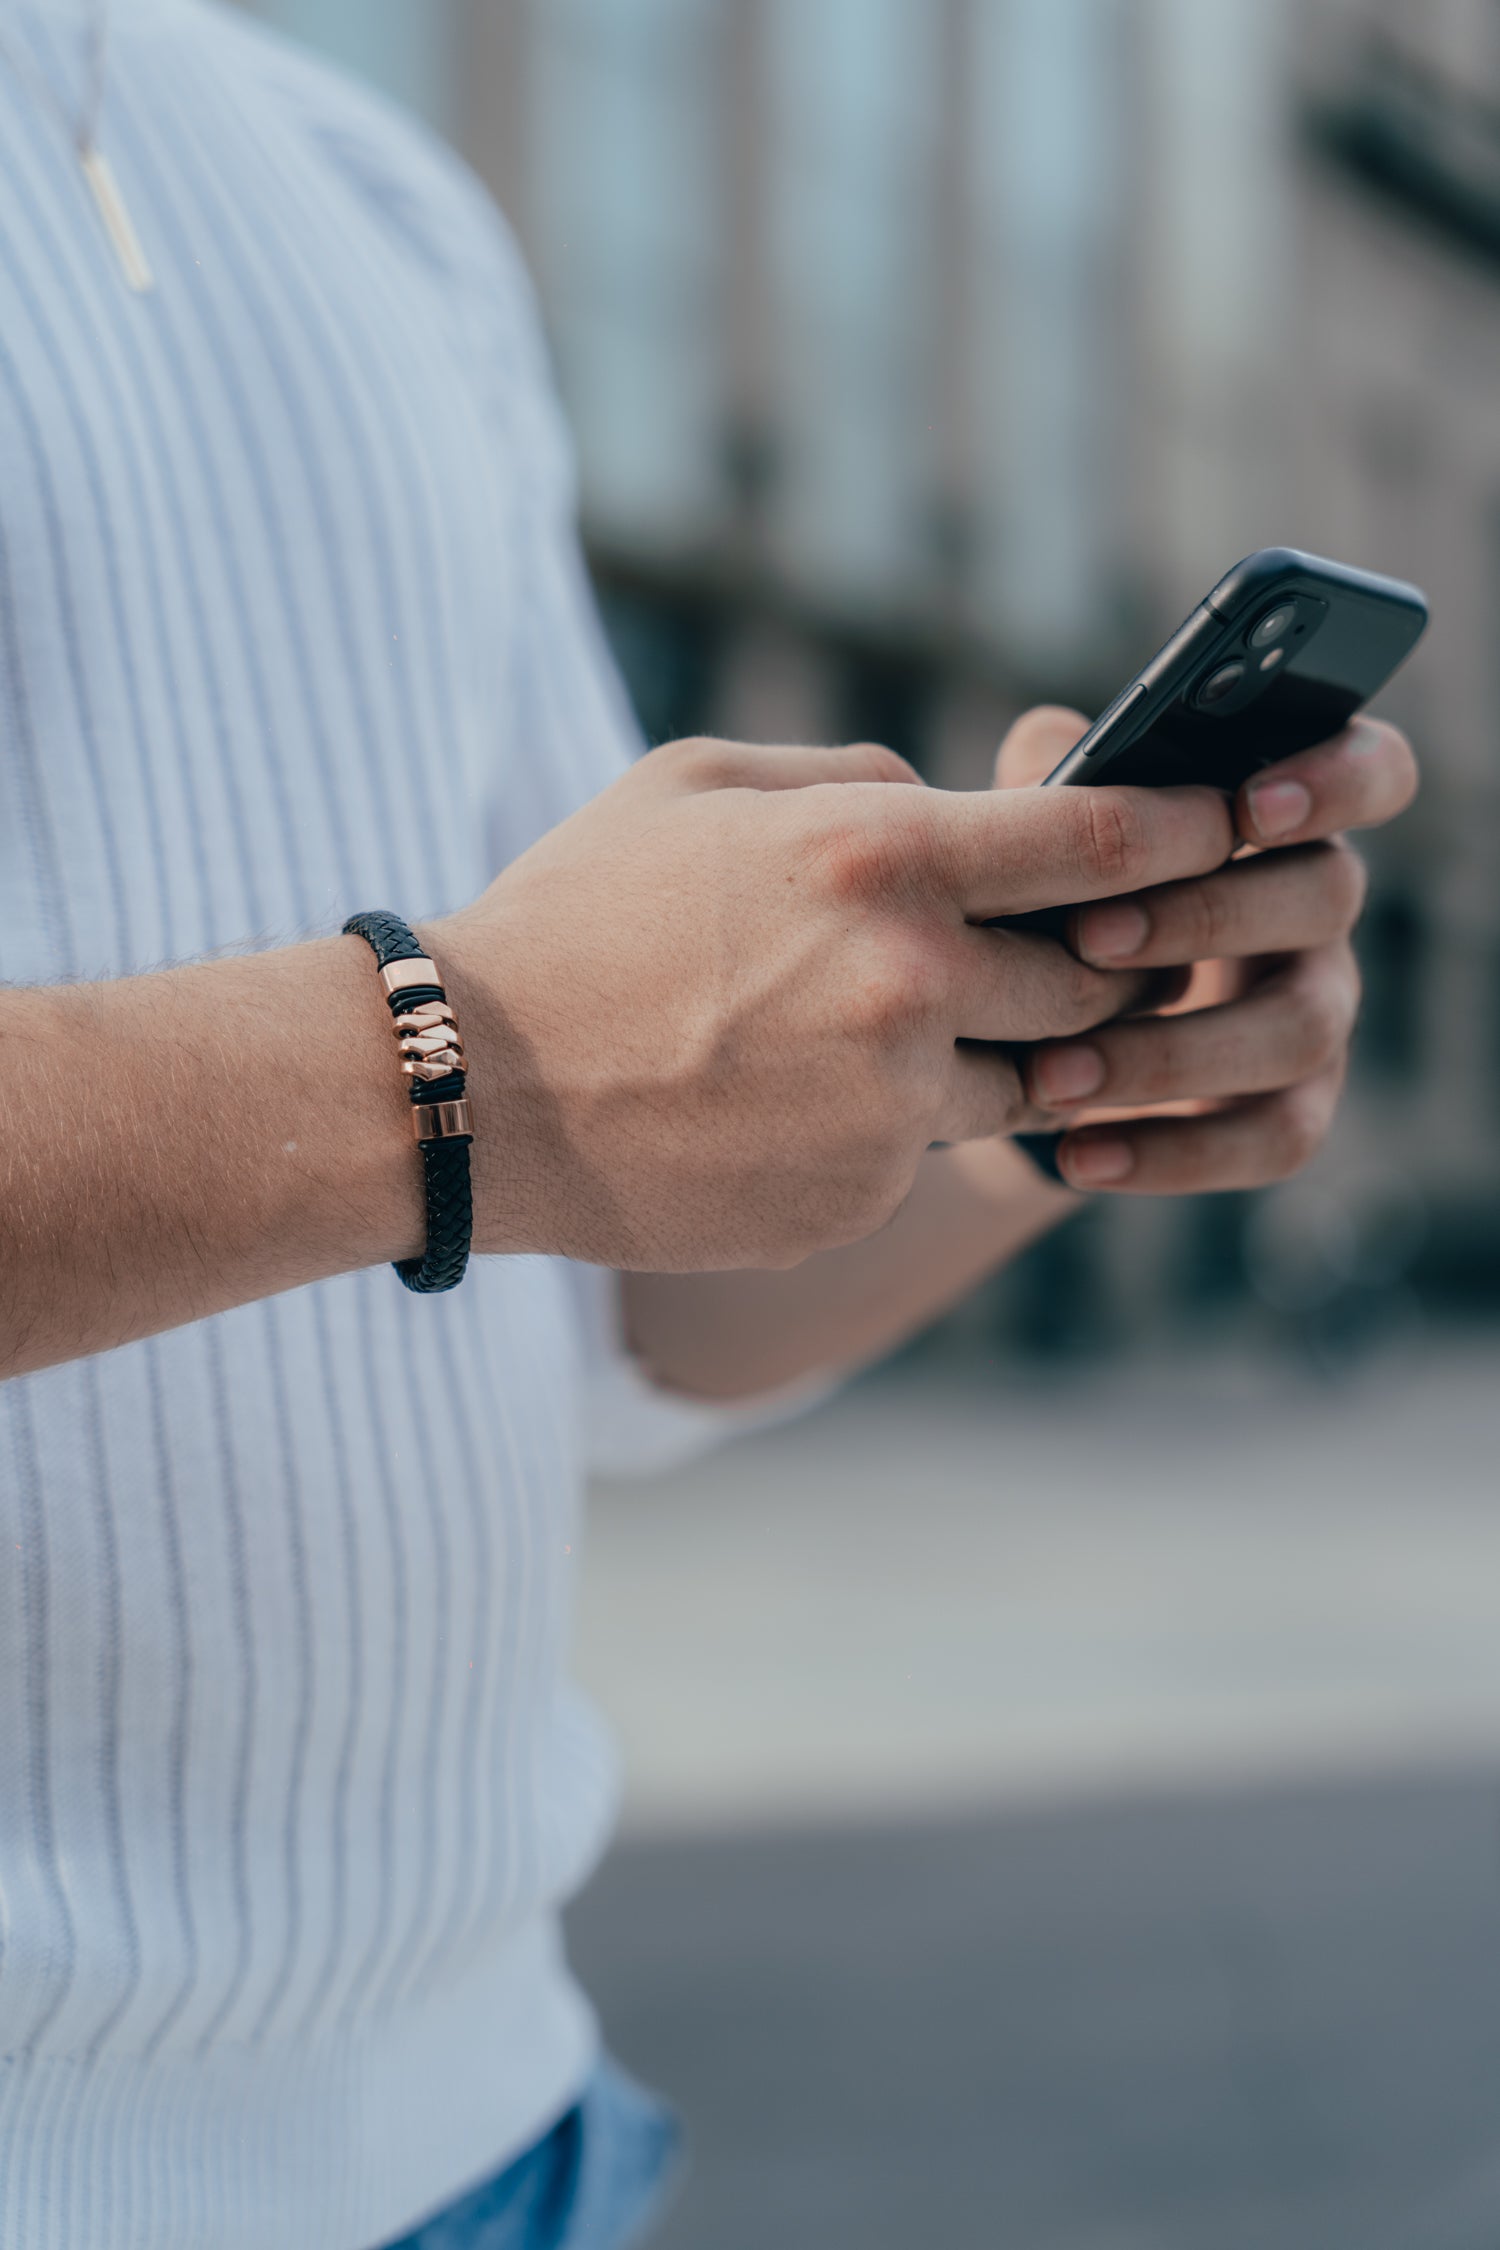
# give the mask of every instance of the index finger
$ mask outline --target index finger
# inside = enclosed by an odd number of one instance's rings
[[[931,887],[955,899],[971,922],[1011,916],[1047,907],[1078,904],[1209,873],[1226,863],[1237,841],[1226,801],[1220,793],[1200,786],[1152,789],[1100,786],[931,795],[922,801],[934,824],[929,876]]]
[[[1347,830],[1381,825],[1402,813],[1416,794],[1419,779],[1415,756],[1405,736],[1386,723],[1361,716],[1339,737],[1265,769],[1242,787],[1235,806],[1238,830],[1245,841],[1262,846],[1279,846],[1321,840]]]

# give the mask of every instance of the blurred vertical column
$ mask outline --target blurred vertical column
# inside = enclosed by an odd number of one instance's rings
[[[995,618],[976,614],[970,595],[983,513],[975,469],[981,421],[993,408],[989,383],[981,377],[975,331],[984,287],[973,180],[973,138],[982,105],[974,93],[979,58],[978,15],[982,0],[939,0],[932,11],[939,77],[940,122],[932,154],[933,327],[930,342],[931,425],[927,446],[929,537],[933,555],[934,596],[950,639],[972,634],[980,647],[994,638]],[[989,786],[997,747],[1014,715],[1015,702],[985,665],[945,666],[937,681],[931,718],[927,773],[940,785],[964,790]]]
[[[765,514],[770,548],[788,583],[859,622],[902,612],[925,597],[930,569],[926,481],[932,401],[928,377],[936,277],[931,248],[931,148],[938,128],[936,55],[928,0],[762,0],[766,11],[767,143],[763,178],[771,314],[779,339],[774,378],[780,471]]]
[[[787,464],[780,377],[781,360],[787,339],[776,288],[772,240],[772,178],[775,160],[773,43],[779,33],[770,0],[722,0],[728,32],[724,89],[724,155],[727,201],[724,265],[727,279],[724,450],[734,509],[725,540],[733,591],[712,713],[715,726],[731,737],[753,740],[828,740],[840,734],[836,667],[776,590],[773,519]]]
[[[1126,14],[1120,83],[1133,131],[1121,166],[1125,188],[1119,269],[1127,285],[1117,331],[1118,381],[1129,397],[1123,509],[1130,528],[1127,581],[1141,645],[1148,648],[1237,557],[1260,545],[1292,543],[1298,536],[1288,507],[1298,491],[1297,422],[1284,408],[1296,390],[1293,340],[1298,246],[1289,186],[1286,25],[1282,0],[1139,0]],[[1219,1199],[1135,1206],[1113,1214],[1108,1248],[1121,1303],[1149,1321],[1169,1313],[1197,1324],[1240,1303],[1242,1201]]]
[[[256,0],[255,11],[362,73],[443,130],[452,130],[456,120],[456,91],[467,7],[465,0],[361,0]]]
[[[1132,14],[1137,216],[1130,264],[1140,415],[1132,510],[1157,570],[1179,612],[1238,555],[1262,544],[1287,543],[1288,502],[1296,495],[1295,418],[1282,415],[1291,370],[1289,339],[1297,294],[1296,241],[1290,202],[1283,0],[1141,0]]]
[[[529,9],[512,54],[525,88],[524,177],[518,187],[529,246],[544,282],[565,392],[580,447],[589,529],[603,548],[682,555],[710,543],[721,530],[727,502],[722,444],[725,194],[720,142],[725,10],[713,0],[550,0]]]
[[[1119,350],[1123,26],[1117,0],[969,0],[966,84],[956,91],[955,127],[968,148],[970,291],[965,388],[973,441],[971,618],[985,638],[997,638],[1022,679],[1039,684],[1092,671],[1118,642],[1117,575],[1121,561],[1121,493],[1116,467],[1129,392],[1129,369]]]
[[[529,0],[455,0],[462,18],[461,59],[456,96],[456,129],[461,146],[497,200],[529,256],[533,209],[528,172],[532,143],[529,83],[533,10]]]
[[[624,660],[647,733],[655,740],[703,724],[720,652],[719,616],[735,511],[733,467],[724,435],[734,277],[724,256],[733,191],[725,149],[732,20],[722,0],[463,0],[468,22],[463,144],[511,217],[538,280],[579,455],[584,519],[611,635]]]
[[[970,631],[997,651],[1024,699],[1078,694],[1097,708],[1137,652],[1131,634],[1158,606],[1160,558],[1142,543],[1133,513],[1138,376],[1132,348],[1137,281],[1130,249],[1138,183],[1133,167],[1143,122],[1132,106],[1131,37],[1137,11],[1120,0],[957,0],[952,121],[965,158],[959,171],[961,260],[953,371],[965,436],[949,455],[967,485],[969,563],[963,595]],[[997,1287],[997,1313],[1033,1343],[1089,1347],[1139,1329],[1161,1307],[1164,1279],[1179,1262],[1178,1219],[1155,1205],[1120,1200],[1055,1240]]]

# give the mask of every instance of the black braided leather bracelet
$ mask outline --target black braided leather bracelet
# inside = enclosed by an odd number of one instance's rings
[[[407,1288],[420,1294],[453,1289],[464,1276],[472,1237],[470,1154],[472,1119],[466,1093],[464,1053],[455,1018],[435,968],[408,925],[395,914],[379,911],[351,915],[342,932],[363,938],[374,951],[409,1083],[414,1128],[424,1166],[427,1212],[427,1243],[423,1257],[398,1262],[394,1269]]]

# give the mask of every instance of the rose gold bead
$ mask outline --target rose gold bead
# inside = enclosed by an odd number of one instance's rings
[[[441,979],[433,962],[428,958],[421,956],[389,963],[378,972],[387,996],[393,996],[400,991],[421,986],[441,986]]]

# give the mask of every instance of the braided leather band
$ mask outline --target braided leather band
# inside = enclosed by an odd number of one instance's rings
[[[434,967],[406,922],[390,912],[369,912],[349,917],[342,932],[364,938],[375,954],[410,1088],[414,1131],[420,1147],[426,1185],[427,1241],[424,1257],[398,1262],[394,1269],[406,1287],[419,1294],[453,1289],[465,1274],[472,1234],[470,1155],[472,1121],[467,1100],[464,1053],[455,1018]]]

